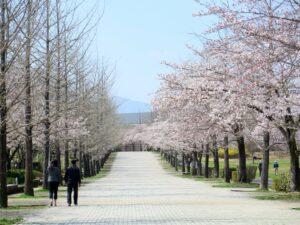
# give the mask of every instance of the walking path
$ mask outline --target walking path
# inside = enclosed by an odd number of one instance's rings
[[[153,224],[162,225],[182,225],[201,224],[205,225],[218,224],[251,224],[256,225],[260,224],[265,225],[277,224],[300,225],[300,211],[290,209],[294,207],[300,207],[299,203],[289,203],[277,201],[260,201],[249,197],[248,193],[232,192],[228,189],[222,188],[213,188],[207,184],[188,179],[177,177],[170,174],[162,168],[156,154],[149,152],[118,152],[110,173],[105,177],[81,188],[79,192],[79,206],[75,206],[67,207],[66,200],[61,198],[58,203],[58,207],[51,207],[41,210],[38,215],[25,216],[25,224],[51,224],[94,225],[98,224],[113,225],[125,225],[129,224],[140,225],[148,225]]]

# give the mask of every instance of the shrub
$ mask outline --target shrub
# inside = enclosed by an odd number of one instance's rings
[[[255,179],[256,175],[257,167],[255,166],[248,166],[246,167],[247,171],[247,182],[250,183]]]
[[[38,171],[42,171],[42,169],[43,171],[42,166],[40,162],[33,162],[33,170]]]
[[[208,170],[208,177],[213,177],[214,173],[214,167],[209,167]]]
[[[235,169],[237,168],[229,168],[229,173],[230,179],[232,179],[231,175],[232,177],[232,172],[237,170]],[[224,170],[225,169],[220,169],[220,177],[223,178],[224,178],[225,175]]]
[[[255,178],[256,176],[257,166],[247,166],[246,169],[247,179],[247,183],[251,183]],[[237,175],[239,178],[239,168],[238,166],[236,167]]]
[[[237,158],[238,156],[238,150],[236,148],[232,147],[231,146],[228,150],[229,159],[230,158]],[[219,147],[218,152],[220,158],[224,158],[224,150],[223,148],[220,148]]]
[[[40,171],[34,170],[33,171],[34,180],[36,178],[41,178],[43,175],[44,174]]]
[[[24,183],[25,179],[25,170],[23,169],[19,169],[21,170],[9,170],[7,173],[7,177],[9,178],[13,178],[14,180],[17,176],[18,180],[19,184],[20,184]],[[37,171],[33,171],[33,179],[37,178],[35,177],[37,176],[41,176],[41,172]]]
[[[272,180],[272,189],[276,191],[280,191],[280,188],[279,179],[280,178],[276,177]]]
[[[238,176],[236,175],[238,175],[237,172],[238,171],[232,171],[231,174],[232,181],[236,183],[238,180]]]
[[[15,178],[11,177],[7,177],[6,181],[7,179],[7,184],[15,184]]]
[[[276,190],[274,191],[279,191],[288,192],[290,189],[290,179],[288,174],[280,174],[279,177],[274,178],[272,184],[272,189]]]
[[[33,182],[33,186],[36,187],[37,187],[42,184],[39,179],[34,179]]]
[[[21,184],[22,183],[24,183],[25,179],[25,170],[9,170],[7,173],[7,177],[10,177],[15,179],[16,177],[18,178],[18,182]]]
[[[220,169],[220,174],[219,172],[220,178],[224,178],[224,169]]]

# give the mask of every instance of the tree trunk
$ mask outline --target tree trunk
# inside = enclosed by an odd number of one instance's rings
[[[186,154],[182,153],[182,173],[185,173],[185,155]]]
[[[32,120],[31,97],[31,64],[30,60],[31,54],[31,17],[32,11],[31,13],[32,5],[31,0],[27,0],[27,38],[25,58],[26,69],[25,78],[25,96],[26,94],[25,103],[25,155],[26,153],[25,160],[25,179],[24,194],[27,195],[34,196],[33,183],[33,157],[32,134]]]
[[[98,175],[97,174],[97,169],[96,160],[93,160],[93,166],[94,176]]]
[[[191,171],[190,172],[191,168],[190,165],[191,161],[190,156],[189,154],[186,158],[187,172],[189,175]]]
[[[101,160],[101,168],[105,167],[104,166],[104,157],[102,157]]]
[[[60,173],[61,175],[61,158],[60,143],[58,137],[55,141],[55,157],[57,161],[58,167]],[[62,179],[61,180],[62,182]]]
[[[298,153],[296,140],[294,132],[291,129],[287,129],[287,143],[289,148],[290,154],[290,165],[291,169],[290,170],[291,176],[291,180],[290,187],[291,191],[300,191],[300,185],[299,166],[299,157]]]
[[[239,173],[238,181],[241,183],[247,183],[247,179],[246,162],[246,154],[245,150],[244,137],[242,136],[238,136],[237,139],[238,146],[239,158]]]
[[[195,150],[192,154],[193,154],[193,158],[192,171],[192,176],[196,176],[197,174],[196,164],[198,164],[197,153]]]
[[[92,157],[89,153],[89,169],[90,173],[89,171],[90,176],[93,176],[93,168]]]
[[[206,144],[205,160],[205,177],[208,178],[209,178],[209,144]]]
[[[79,156],[79,162],[80,176],[83,177],[83,171],[82,173],[84,164],[83,161],[83,153],[80,149]]]
[[[99,160],[98,158],[99,171],[100,173],[101,169],[101,156]]]
[[[228,137],[227,134],[224,138],[224,180],[226,183],[230,183],[230,175],[231,177],[230,173],[229,162],[228,145]]]
[[[200,152],[198,153],[197,168],[197,174],[198,176],[202,176],[203,175],[202,172],[202,152]]]
[[[11,164],[12,158],[10,156],[10,149],[7,148],[7,161],[6,165],[7,171],[10,171],[11,169]]]
[[[95,175],[94,168],[94,161],[91,155],[91,175],[94,176]]]
[[[77,149],[76,140],[75,143],[75,148],[73,150],[73,159],[77,159]]]
[[[86,171],[86,177],[90,177],[91,176],[90,169],[89,155],[87,154],[86,153],[86,157],[85,161],[86,159],[86,165],[85,167]]]
[[[65,140],[65,145],[64,158],[65,170],[66,172],[66,170],[69,166],[69,147],[68,142],[69,141]]]
[[[89,161],[88,154],[85,154],[84,165],[84,167],[85,177],[89,177],[90,176],[89,169]]]
[[[85,177],[89,176],[87,174],[87,163],[86,154],[83,154],[83,158],[84,170],[84,177]]]
[[[216,135],[214,135],[213,138],[213,148],[214,164],[214,176],[217,178],[219,178],[219,158],[217,144]]]
[[[97,175],[100,171],[99,160],[96,161],[96,165]]]
[[[178,163],[177,152],[175,152],[175,171],[178,171]]]
[[[61,79],[61,50],[60,52],[61,47],[60,28],[60,0],[56,0],[56,19],[57,25],[56,23],[57,33],[57,44],[56,48],[57,52],[57,66],[56,85],[56,91],[55,89],[56,97],[56,120],[58,121],[60,117],[60,101],[61,101],[60,97],[61,83],[60,85]],[[59,134],[58,132],[55,136],[55,152],[56,158],[58,165],[59,171],[61,171],[61,154],[60,145]]]
[[[65,127],[65,132],[64,130],[65,136],[66,138],[64,148],[65,146],[65,153],[64,158],[65,156],[65,171],[69,166],[69,152],[68,133],[68,93],[68,76],[67,51],[67,39],[65,35],[64,40],[64,109]]]
[[[50,68],[51,66],[50,57],[50,7],[49,0],[46,0],[46,53],[46,66],[45,87],[45,92],[44,96],[45,106],[45,114],[44,127],[45,125],[44,134],[45,138],[44,149],[44,160],[43,181],[43,188],[46,189],[48,188],[48,176],[47,171],[49,163],[50,151],[50,122],[49,118],[50,112]]]
[[[264,141],[263,157],[262,168],[261,180],[260,185],[260,189],[264,190],[268,190],[268,184],[269,166],[269,150],[270,134],[268,131],[264,131],[263,137]]]
[[[7,140],[6,135],[7,135],[6,120],[7,115],[6,94],[6,79],[5,75],[6,71],[6,63],[7,47],[5,46],[6,42],[6,31],[7,27],[6,20],[6,13],[7,1],[3,0],[1,2],[1,27],[0,25],[1,33],[1,37],[0,46],[1,56],[0,54],[1,60],[0,85],[0,208],[7,208],[8,204],[7,191],[7,181],[6,183],[7,175],[6,167],[7,159],[7,143],[6,145]]]
[[[176,165],[176,153],[173,153],[173,166],[175,169]]]

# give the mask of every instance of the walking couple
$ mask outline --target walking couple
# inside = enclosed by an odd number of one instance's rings
[[[68,168],[67,168],[64,179],[66,184],[67,184],[67,200],[68,206],[71,206],[72,200],[72,192],[74,192],[73,197],[75,206],[76,205],[78,204],[78,187],[80,186],[81,182],[80,170],[76,165],[76,160],[72,160],[71,163],[72,165]],[[49,190],[50,206],[56,206],[57,204],[57,197],[58,187],[60,182],[61,176],[58,166],[58,164],[57,160],[53,160],[50,165],[48,169],[48,180]]]

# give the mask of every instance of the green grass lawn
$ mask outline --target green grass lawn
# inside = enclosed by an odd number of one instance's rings
[[[290,160],[288,159],[280,159],[278,160],[279,166],[279,174],[282,173],[288,173],[290,169]],[[276,177],[277,177],[274,172],[273,166],[274,160],[270,160],[269,165],[269,178],[272,179]],[[229,162],[230,167],[235,167],[239,165],[238,159],[230,159]],[[254,163],[254,165],[252,159],[247,159],[247,165],[252,166],[254,166],[253,165],[258,167],[259,161],[260,160],[255,160]],[[220,169],[224,169],[224,159],[220,158],[219,163],[220,161]],[[210,157],[209,166],[212,167],[214,166],[213,159],[214,158]],[[259,171],[257,168],[256,178],[260,177],[259,176]]]
[[[40,196],[44,194],[45,193],[47,193],[48,195],[49,190],[47,189],[43,189],[42,187],[34,191],[34,193],[39,195]],[[66,192],[66,187],[60,185],[58,189],[58,192]]]
[[[290,163],[289,159],[280,159],[278,160],[279,166],[279,174],[282,173],[289,173],[290,167]],[[175,173],[176,175],[174,168],[170,166],[170,164],[166,162],[164,158],[158,153],[156,153],[158,158],[159,158],[162,163],[162,166],[166,169]],[[273,179],[273,178],[277,177],[274,173],[273,165],[274,161],[273,159],[270,159],[269,168],[269,179]],[[234,167],[234,168],[239,165],[239,160],[237,159],[230,159],[229,162],[231,168]],[[255,160],[253,165],[252,159],[247,159],[247,165],[252,166],[257,166],[258,168],[259,160]],[[203,181],[216,182],[215,178],[210,178],[205,180],[205,178],[201,177],[193,177],[193,179],[195,179]],[[217,187],[238,187],[238,185],[236,184],[222,184],[218,185],[214,185]],[[186,177],[188,178],[192,176],[187,175],[181,175],[181,166],[178,166],[178,171],[177,175],[182,177]],[[220,170],[224,169],[224,159],[220,158],[219,160],[220,166]],[[241,184],[241,187],[258,187],[258,185],[253,185]],[[209,162],[209,167],[213,167],[214,166],[213,159],[211,156]],[[257,168],[256,178],[259,178],[259,171]],[[203,159],[202,162],[202,166],[204,162],[204,160]]]
[[[33,196],[22,194],[20,194],[18,195],[10,198],[25,199],[34,199],[43,198],[47,198],[47,196],[43,195]]]
[[[0,224],[3,225],[11,225],[19,223],[23,221],[23,218],[19,217],[16,217],[18,218],[10,219],[0,218]]]
[[[288,159],[277,159],[279,164],[279,174],[282,173],[289,173],[290,169],[290,160]],[[272,179],[276,177],[277,177],[274,172],[274,171],[273,167],[274,159],[270,159],[269,166],[269,178]],[[233,168],[237,167],[239,165],[239,161],[236,157],[236,159],[230,159],[229,162],[230,167]],[[246,163],[250,166],[257,166],[258,169],[259,160],[255,160],[253,165],[252,157],[251,159],[247,159]],[[224,169],[224,159],[222,158],[219,159],[220,166],[220,170],[223,169]],[[209,167],[214,167],[213,157],[210,157],[209,162]],[[259,171],[257,168],[256,178],[259,178]],[[178,171],[181,171],[181,166],[178,166]],[[204,165],[204,157],[202,160],[202,165]],[[155,153],[158,154],[160,158],[162,158],[159,153]]]
[[[287,200],[300,201],[300,194],[295,192],[288,193],[282,192],[270,192],[263,195],[254,197],[259,200]]]
[[[260,186],[257,184],[249,183],[251,184],[245,183],[227,183],[223,182],[219,184],[212,185],[212,187],[223,188],[257,188]]]

